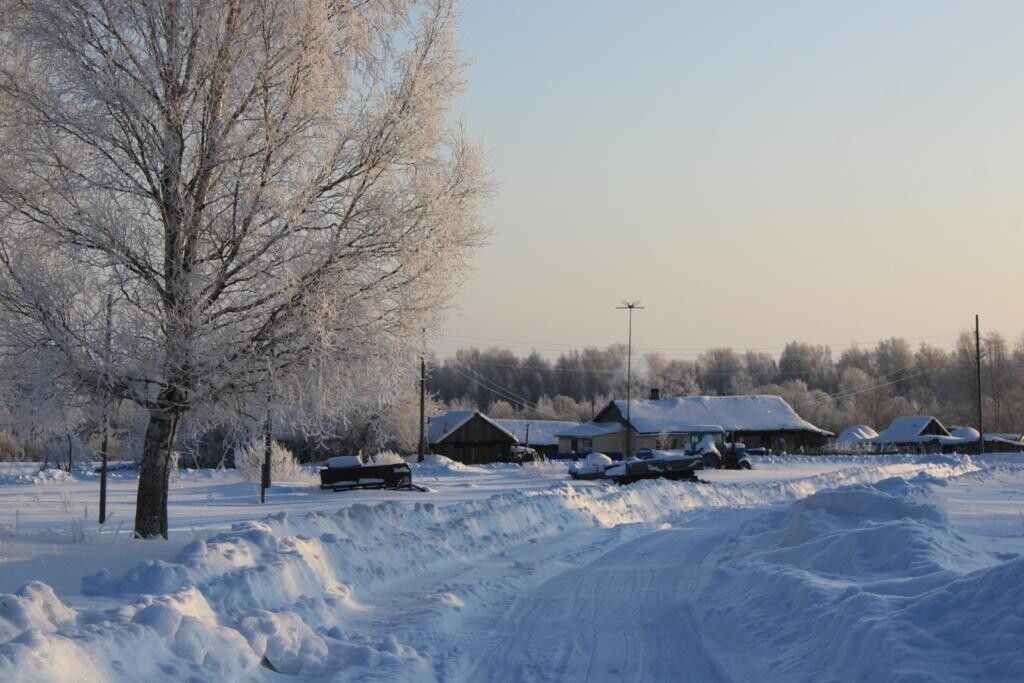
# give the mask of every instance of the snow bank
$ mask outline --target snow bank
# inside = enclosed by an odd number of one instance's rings
[[[0,486],[13,485],[31,485],[54,482],[64,482],[71,481],[75,478],[71,473],[60,469],[50,468],[46,469],[27,472],[8,472],[0,473]]]
[[[1024,558],[1001,561],[969,545],[955,532],[942,509],[916,499],[933,481],[926,476],[818,492],[749,526],[720,559],[702,603],[704,629],[711,633],[730,633],[723,646],[707,643],[732,677],[769,680],[933,680],[939,671],[943,680],[1019,680],[1024,668],[1024,598]]]
[[[363,464],[362,457],[358,455],[344,455],[340,456],[334,456],[327,459],[326,464],[328,468],[335,468],[340,469],[357,467],[361,467]]]
[[[470,466],[453,460],[444,456],[435,454],[426,454],[423,462],[410,464],[415,476],[447,476],[453,474],[462,474],[475,471],[480,472],[484,471],[482,466]]]
[[[70,609],[42,584],[30,584],[16,602],[7,595],[1,603],[18,605],[6,619],[0,643],[0,680],[63,680],[81,678],[109,681],[180,679],[253,680],[262,665],[306,677],[373,678],[393,680],[431,680],[436,678],[438,652],[416,650],[390,636],[362,635],[349,624],[368,612],[366,607],[428,572],[448,572],[548,540],[568,539],[588,530],[617,527],[622,537],[646,532],[696,509],[750,506],[794,500],[840,484],[878,481],[890,476],[890,466],[876,464],[794,480],[747,484],[700,485],[650,480],[629,487],[579,486],[564,481],[540,490],[518,490],[444,506],[428,502],[355,504],[334,513],[276,514],[188,544],[172,562],[147,560],[119,577],[104,571],[83,578],[82,593],[116,606],[108,609]],[[806,504],[804,521],[791,531],[795,549],[812,542],[820,518],[838,517],[842,505]],[[461,605],[484,600],[488,587],[474,584],[421,607],[425,610],[459,610]],[[915,469],[942,478],[973,470],[970,459],[914,464]],[[440,457],[416,466],[418,472],[468,468]],[[941,526],[942,520],[915,513],[914,523]],[[821,566],[833,568],[839,561],[825,553]],[[890,522],[907,511],[895,507],[887,518]],[[530,475],[529,467],[503,466]],[[865,504],[849,502],[847,506],[859,511]],[[913,554],[903,565],[917,566]]]
[[[63,605],[48,585],[34,580],[27,584],[14,594],[0,595],[0,641],[8,641],[23,632],[31,629],[48,632],[56,631],[60,626],[75,622],[75,612]]]

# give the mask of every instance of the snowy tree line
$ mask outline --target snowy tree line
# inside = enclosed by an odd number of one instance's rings
[[[925,343],[915,346],[901,337],[883,340],[872,348],[850,347],[836,354],[827,346],[792,341],[778,356],[759,351],[741,351],[726,347],[709,349],[693,360],[674,358],[655,353],[633,354],[633,397],[647,398],[650,388],[658,388],[663,396],[689,395],[770,394],[783,396],[805,419],[834,432],[859,422],[883,429],[893,417],[905,414],[932,414],[947,424],[977,425],[975,344],[973,334],[964,331],[950,351]],[[452,357],[434,361],[427,384],[438,400],[452,406],[480,408],[493,416],[586,420],[610,398],[626,397],[626,347],[615,344],[604,349],[590,348],[564,353],[550,361],[536,351],[523,358],[504,348],[458,350]],[[1024,431],[1024,337],[1013,344],[997,332],[982,337],[982,387],[986,429],[993,431]]]

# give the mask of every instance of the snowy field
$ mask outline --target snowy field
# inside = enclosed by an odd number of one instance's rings
[[[136,481],[133,473],[115,474],[110,487],[112,517],[102,530],[96,524],[97,478],[7,465],[0,472],[0,681],[295,680],[520,681],[623,680],[628,681],[1023,680],[1024,665],[1024,459],[1019,456],[934,456],[782,457],[756,460],[754,471],[704,471],[705,483],[646,481],[626,487],[568,480],[564,463],[470,468],[439,458],[414,467],[415,480],[429,492],[320,492],[314,478],[272,487],[266,506],[258,506],[258,488],[232,472],[181,472],[171,487],[169,542],[130,540]]]

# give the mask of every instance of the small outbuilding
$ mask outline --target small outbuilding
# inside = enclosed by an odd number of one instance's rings
[[[1011,452],[1015,453],[1024,452],[1024,438],[1021,434],[1015,433],[985,432],[985,452]],[[953,427],[949,429],[951,436],[962,438],[977,450],[977,443],[980,438],[980,433],[972,427]]]
[[[478,411],[464,410],[454,410],[428,418],[427,429],[427,441],[432,452],[443,455],[465,464],[481,464],[511,460],[513,448],[519,444],[515,436],[509,431]]]
[[[580,423],[569,421],[491,418],[494,423],[514,436],[519,444],[530,448],[548,458],[557,455],[559,447],[558,433],[576,427]]]
[[[924,450],[943,451],[955,450],[964,446],[972,441],[963,437],[953,435],[935,416],[919,415],[896,417],[887,428],[867,442],[881,451],[920,451]],[[972,442],[977,442],[977,436],[975,436]]]
[[[844,429],[836,438],[835,444],[838,451],[843,452],[852,452],[865,450],[869,448],[871,440],[878,436],[878,433],[868,425],[858,424]]]

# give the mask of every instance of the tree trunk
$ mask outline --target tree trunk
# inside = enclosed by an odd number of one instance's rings
[[[160,536],[166,539],[168,534],[167,504],[171,455],[178,414],[170,411],[152,410],[150,416],[145,435],[142,459],[140,464],[135,523],[135,536],[139,538],[153,538]]]

